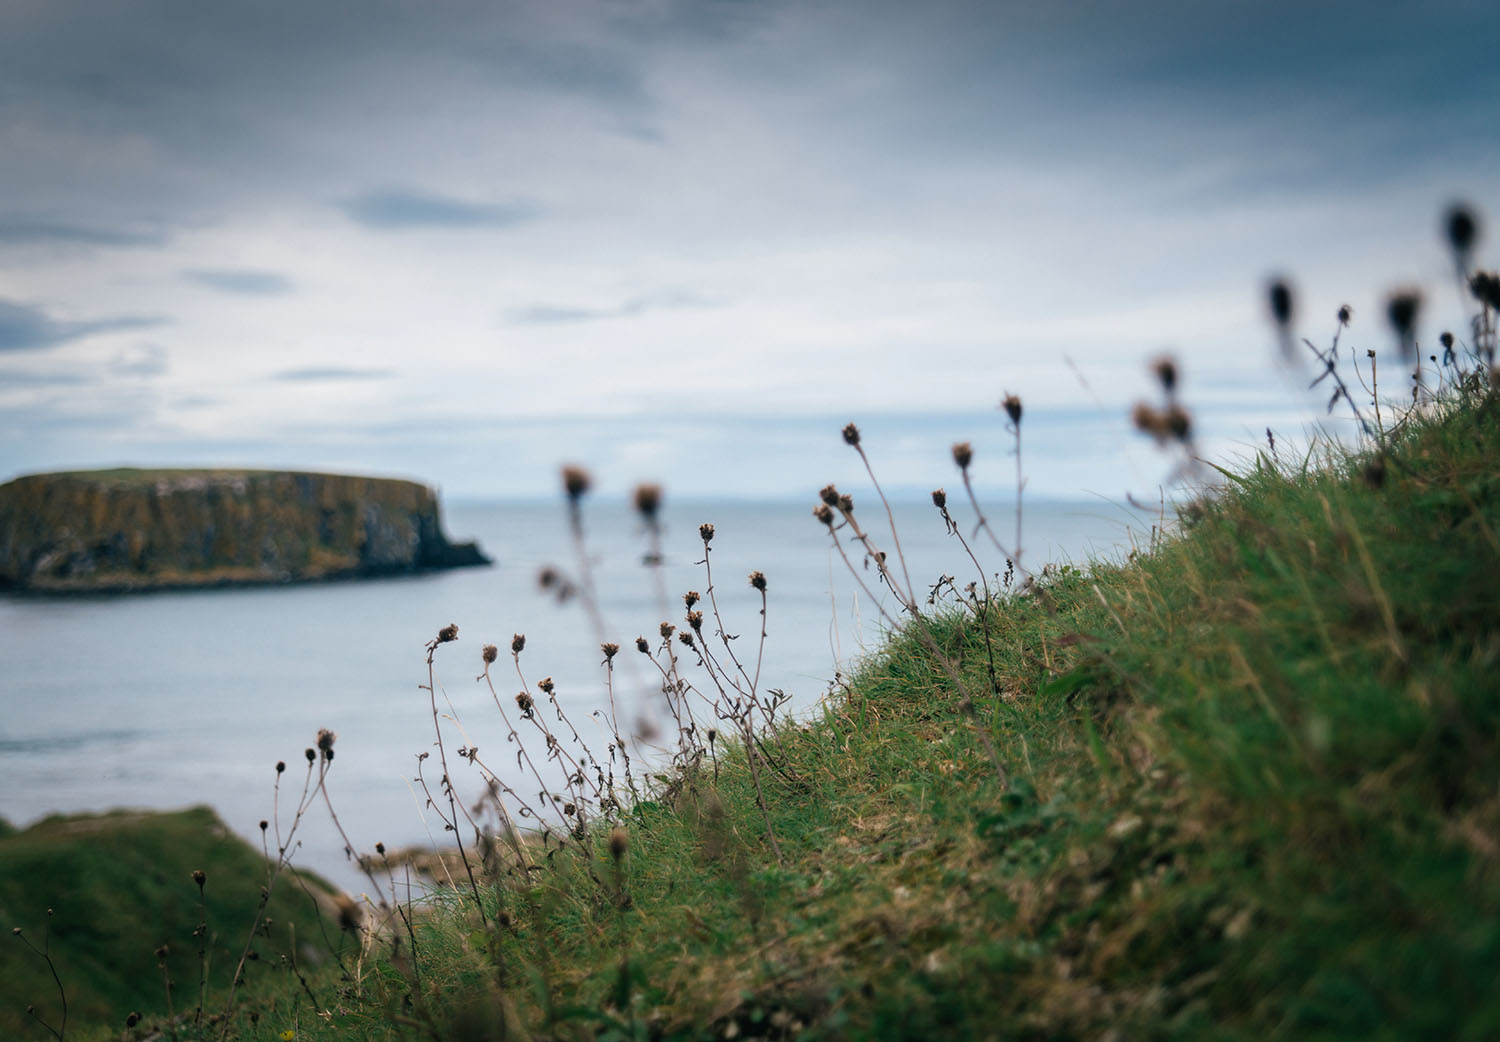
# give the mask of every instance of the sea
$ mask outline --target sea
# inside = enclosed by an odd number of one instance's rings
[[[494,565],[395,578],[141,594],[0,597],[0,817],[19,827],[56,813],[211,805],[232,830],[260,847],[262,819],[290,832],[310,748],[322,728],[337,734],[326,784],[329,801],[355,853],[448,842],[417,781],[419,768],[435,794],[440,776],[425,648],[443,626],[457,624],[459,636],[434,655],[436,702],[456,794],[471,802],[486,791],[479,767],[454,755],[466,747],[518,791],[532,790],[494,699],[501,698],[547,778],[544,750],[516,715],[515,695],[549,676],[568,719],[602,752],[608,707],[601,639],[619,643],[613,689],[621,728],[637,736],[637,768],[664,757],[650,737],[670,721],[651,665],[634,647],[639,635],[656,647],[663,619],[682,624],[685,591],[713,592],[731,645],[749,673],[759,663],[759,690],[786,692],[788,713],[815,714],[834,682],[877,649],[899,606],[845,533],[846,562],[807,502],[669,501],[662,506],[661,565],[652,567],[647,529],[625,502],[586,503],[581,546],[572,534],[565,507],[553,502],[453,502],[445,508],[445,528],[453,539],[477,539]],[[951,507],[980,567],[947,530],[929,499],[894,502],[896,544],[883,510],[866,502],[860,508],[871,539],[894,563],[902,559],[923,603],[948,575],[956,586],[1003,579],[1007,562],[958,502]],[[1158,517],[1105,501],[1026,501],[1022,532],[1024,568],[1115,559],[1149,542]],[[355,893],[370,889],[321,799],[297,823],[291,859]],[[598,612],[537,582],[546,567],[577,588],[588,575]],[[990,518],[1003,545],[1014,543],[1014,510],[1001,505]],[[485,643],[500,646],[492,691],[481,679]],[[766,614],[747,577],[754,570],[766,576]],[[509,653],[517,634],[526,637],[519,677]],[[700,526],[715,525],[707,568]],[[711,690],[702,672],[690,667],[686,679]],[[277,793],[277,761],[288,764]],[[720,630],[709,611],[704,634]]]

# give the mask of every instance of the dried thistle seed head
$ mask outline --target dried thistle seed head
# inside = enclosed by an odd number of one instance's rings
[[[518,706],[523,714],[530,714],[534,706],[534,702],[529,693],[522,691],[516,697],[516,702]]]
[[[387,851],[383,842],[378,841],[375,845],[375,850],[378,855],[384,856]]]
[[[1418,290],[1412,289],[1393,292],[1387,302],[1387,317],[1398,338],[1402,352],[1409,356],[1415,352],[1415,329],[1423,298]]]
[[[611,831],[609,839],[609,845],[610,853],[614,860],[618,862],[624,857],[628,849],[628,837],[624,827],[616,825]]]
[[[709,728],[706,733],[708,740],[711,744],[715,743],[718,735],[717,729],[713,728]]]
[[[511,650],[513,654],[518,654],[525,648],[526,638],[524,634],[514,634],[511,645]]]
[[[206,873],[200,869],[194,869],[191,874],[194,882],[201,890],[205,885],[206,881]]]
[[[684,645],[690,648],[695,647],[693,633],[685,630],[678,633],[679,641]]]
[[[1452,332],[1444,331],[1439,338],[1440,343],[1446,350],[1451,351],[1454,344],[1454,338]]]
[[[955,443],[952,447],[952,454],[954,461],[961,470],[966,470],[971,464],[973,457],[973,450],[969,441]]]
[[[749,583],[755,589],[763,593],[767,590],[767,582],[763,572],[756,570],[749,573]]]
[[[570,502],[576,504],[590,489],[592,482],[591,476],[585,468],[575,465],[565,465],[561,471],[562,480],[565,493]]]
[[[278,761],[275,768],[276,772],[278,775],[282,773],[286,770],[286,765],[284,761]]]
[[[1444,216],[1444,229],[1450,248],[1454,254],[1456,262],[1461,269],[1467,268],[1468,262],[1479,235],[1479,222],[1474,210],[1464,202],[1455,202],[1449,206]]]
[[[1294,312],[1294,300],[1291,287],[1285,279],[1279,277],[1271,279],[1267,289],[1267,299],[1271,315],[1275,323],[1284,329],[1290,326]]]
[[[825,486],[821,489],[819,494],[822,502],[831,507],[837,506],[839,498],[839,493],[834,484],[830,484]]]
[[[1472,294],[1480,303],[1494,310],[1500,310],[1500,277],[1492,272],[1479,271],[1469,279],[1469,287]]]
[[[547,590],[557,585],[561,580],[560,574],[556,568],[549,565],[541,568],[537,574],[537,582],[540,589]]]
[[[127,1029],[132,1028],[141,1021],[141,1015],[137,1012],[133,1011],[127,1015],[125,1023]]]
[[[644,636],[638,636],[635,642],[635,646],[640,653],[646,654],[650,654],[650,646],[647,640]]]
[[[569,802],[564,805],[563,810],[564,814],[570,817],[576,814],[577,809],[575,803]]]
[[[619,651],[619,644],[612,642],[606,642],[601,644],[601,650],[604,656],[606,662],[611,661]]]
[[[694,590],[689,590],[684,595],[684,600],[686,608],[691,609],[701,599],[699,593]]]
[[[544,693],[550,695],[555,691],[555,685],[553,680],[550,676],[544,678],[538,682],[538,688]]]
[[[1175,360],[1172,356],[1164,354],[1155,359],[1152,363],[1152,370],[1168,396],[1174,393],[1178,378],[1178,372]]]
[[[485,644],[482,648],[482,660],[487,665],[495,663],[498,658],[498,649],[496,645],[492,644]]]
[[[860,433],[856,425],[851,422],[844,427],[842,431],[842,436],[845,443],[851,446],[858,446],[860,443]]]
[[[706,544],[712,541],[715,531],[713,523],[705,523],[700,524],[699,529],[701,539]]]
[[[830,527],[835,523],[835,515],[829,504],[823,503],[819,503],[813,510],[813,514],[817,520]]]
[[[305,757],[308,763],[312,763],[317,759],[317,752],[312,748],[307,748],[305,751]]]
[[[847,494],[840,494],[837,506],[840,511],[845,514],[851,514],[854,508],[854,504],[851,495]]]
[[[1002,406],[1012,423],[1018,426],[1022,416],[1022,404],[1019,397],[1007,392],[1002,401]]]
[[[259,828],[263,833],[267,831],[269,827],[269,822],[263,818],[259,823]]]
[[[319,750],[326,756],[331,753],[337,736],[333,731],[325,728],[319,730],[317,734],[316,745]]]
[[[1340,325],[1346,327],[1349,325],[1352,318],[1352,308],[1346,304],[1340,307],[1337,314],[1337,319]]]
[[[701,632],[703,617],[702,611],[688,611],[687,617],[687,621],[690,627],[696,632]]]
[[[444,643],[456,641],[458,634],[458,628],[457,624],[451,623],[439,630],[437,638],[437,643]]]
[[[1167,435],[1167,426],[1164,414],[1145,402],[1137,402],[1132,411],[1132,422],[1139,431],[1150,435],[1159,441],[1164,441]]]
[[[675,629],[675,625],[666,621],[662,621],[659,626],[659,634],[664,639],[669,639]]]
[[[662,500],[662,488],[659,484],[649,483],[643,483],[636,486],[633,493],[633,503],[636,510],[649,524],[656,521]]]
[[[940,510],[946,508],[946,493],[944,488],[939,488],[932,491],[931,495],[934,505]]]
[[[1179,405],[1174,403],[1167,411],[1165,415],[1166,428],[1172,437],[1181,442],[1186,442],[1190,439],[1191,431],[1191,418],[1189,413]]]

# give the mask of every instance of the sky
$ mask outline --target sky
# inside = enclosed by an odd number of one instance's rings
[[[1024,401],[1022,457],[1029,495],[1156,498],[1174,465],[1127,424],[1131,403],[1158,396],[1146,367],[1162,351],[1175,354],[1203,456],[1232,461],[1262,446],[1268,425],[1289,445],[1321,418],[1326,395],[1305,390],[1310,370],[1280,363],[1263,301],[1267,278],[1284,272],[1298,289],[1299,333],[1326,345],[1340,304],[1355,308],[1345,344],[1396,356],[1381,301],[1396,286],[1424,289],[1420,340],[1464,327],[1440,215],[1456,199],[1500,220],[1498,8],[1482,2],[888,2],[884,0],[320,0],[0,0],[0,476],[101,466],[244,465],[408,475],[461,499],[554,496],[559,463],[586,464],[605,495],[654,479],[672,495],[812,497],[828,480],[857,488],[863,469],[838,432],[854,420],[881,481],[904,491],[956,483],[950,444],[971,440],[985,494],[1011,495],[1015,442],[997,405],[1007,392]]]

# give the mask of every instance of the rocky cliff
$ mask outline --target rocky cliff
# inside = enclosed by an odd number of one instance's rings
[[[0,586],[33,591],[117,590],[280,582],[394,574],[490,563],[474,543],[450,543],[442,531],[436,494],[428,486],[402,480],[284,471],[120,469],[23,476],[0,487]]]

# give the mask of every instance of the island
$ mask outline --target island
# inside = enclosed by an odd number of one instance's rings
[[[0,486],[0,588],[23,592],[52,593],[143,590],[294,582],[393,575],[491,563],[474,542],[450,542],[443,531],[436,492],[412,480],[262,469],[118,469],[26,475]]]

